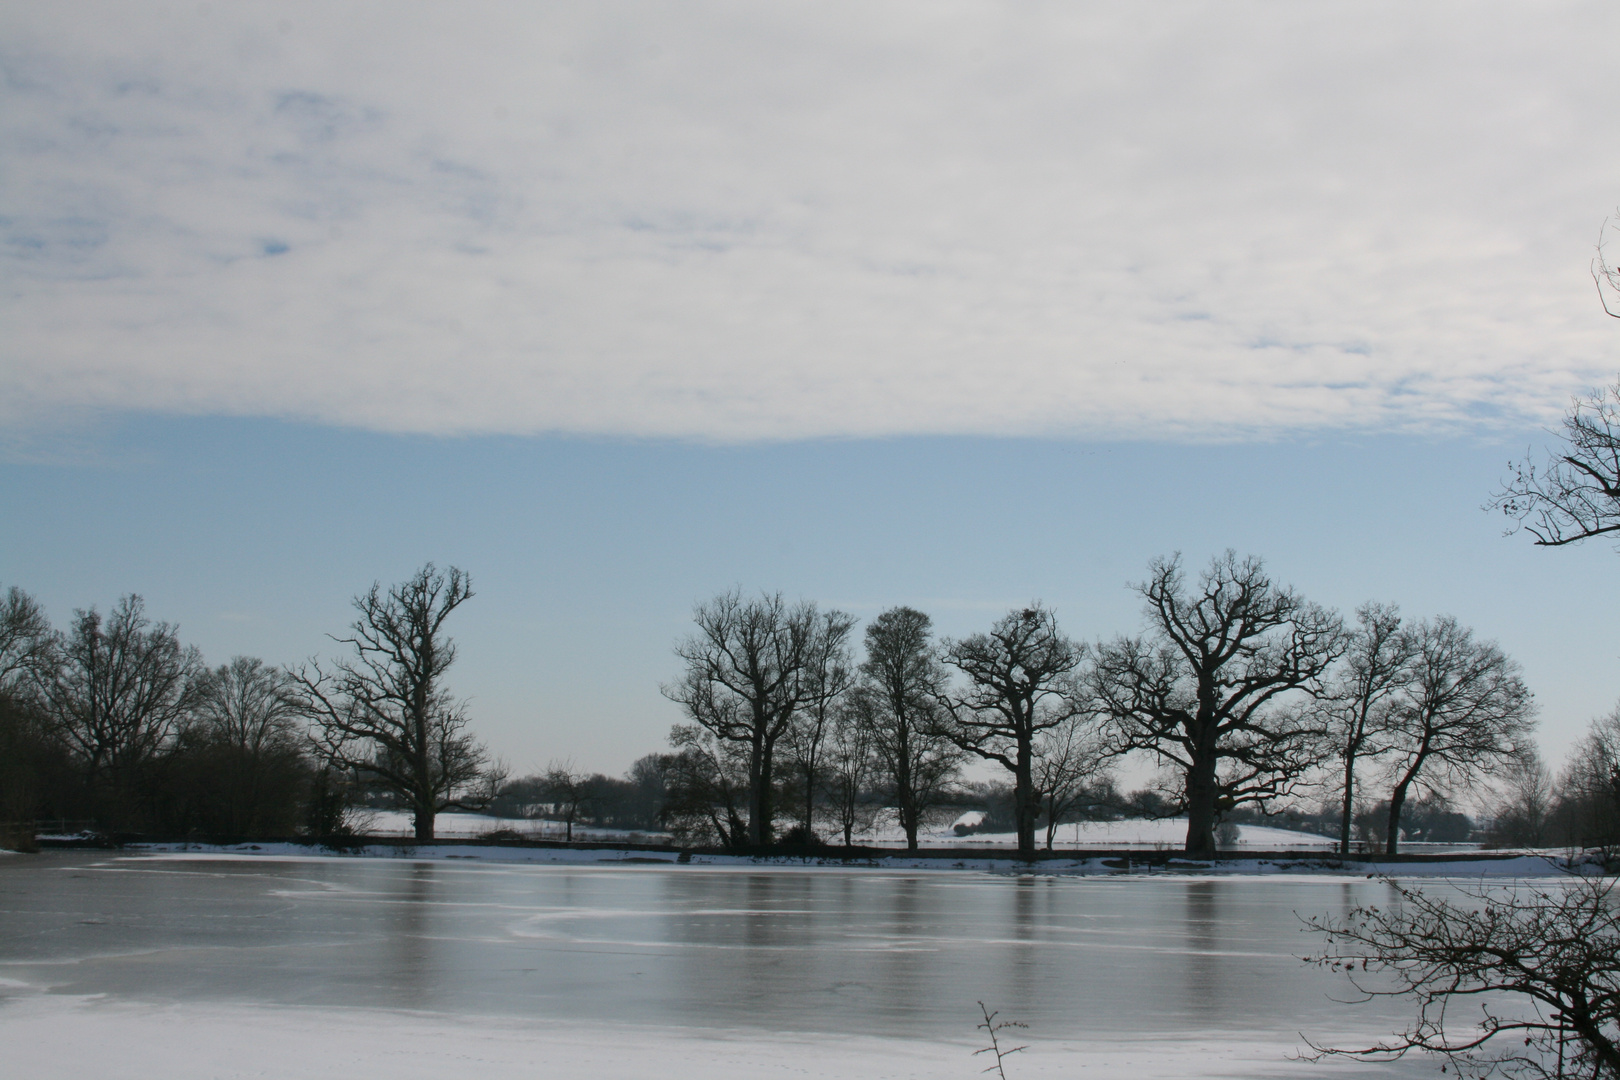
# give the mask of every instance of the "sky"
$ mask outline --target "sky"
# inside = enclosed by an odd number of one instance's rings
[[[1037,597],[1084,640],[1140,629],[1136,581],[1152,557],[1180,550],[1194,567],[1227,547],[1264,556],[1278,579],[1346,612],[1368,598],[1397,602],[1412,617],[1450,612],[1523,662],[1553,759],[1620,696],[1619,554],[1603,544],[1547,552],[1482,509],[1510,462],[1549,443],[1571,396],[1615,379],[1620,328],[1601,308],[1589,267],[1620,196],[1620,132],[1597,44],[1620,30],[1620,10],[1601,4],[653,4],[0,4],[0,583],[28,589],[58,621],[133,590],[216,663],[242,652],[285,664],[330,651],[356,593],[433,561],[469,571],[478,594],[451,623],[462,653],[452,677],[484,739],[520,773],[559,757],[613,773],[660,745],[679,712],[659,695],[694,603],[729,588],[779,590],[868,617],[898,602],[929,610],[943,634],[965,635]]]

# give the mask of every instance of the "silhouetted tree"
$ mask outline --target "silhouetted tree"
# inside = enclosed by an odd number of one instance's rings
[[[1357,626],[1350,632],[1347,649],[1325,701],[1330,739],[1338,755],[1341,768],[1341,806],[1339,836],[1341,853],[1349,853],[1355,808],[1357,765],[1388,752],[1392,710],[1400,703],[1412,676],[1417,643],[1413,635],[1403,630],[1398,607],[1367,602],[1357,609]]]
[[[70,632],[59,640],[60,662],[45,693],[55,727],[82,762],[89,783],[111,797],[102,810],[127,826],[135,809],[137,772],[165,745],[197,702],[202,673],[201,658],[195,649],[181,646],[174,625],[147,619],[141,597],[131,594],[120,600],[105,621],[95,609],[77,611]]]
[[[1422,623],[1415,631],[1416,651],[1412,681],[1403,703],[1392,713],[1392,785],[1385,842],[1387,854],[1397,854],[1402,810],[1414,783],[1440,793],[1463,787],[1513,760],[1530,743],[1534,708],[1530,692],[1519,676],[1519,667],[1493,642],[1481,642],[1449,616]]]
[[[440,574],[430,562],[408,580],[384,591],[379,583],[352,601],[360,616],[351,624],[352,636],[333,639],[352,648],[353,656],[336,661],[329,672],[314,660],[292,675],[300,710],[313,721],[319,750],[338,769],[369,776],[413,808],[415,837],[420,843],[433,840],[436,814],[450,809],[479,809],[493,798],[496,779],[487,768],[488,752],[465,730],[469,721],[462,705],[450,696],[443,678],[456,657],[456,648],[443,629],[448,616],[473,595],[469,578],[456,567]]]
[[[851,845],[854,832],[869,829],[876,818],[877,806],[867,799],[869,786],[884,770],[875,750],[873,729],[859,706],[858,695],[853,695],[835,712],[827,757],[834,818],[846,846]]]
[[[930,616],[907,607],[896,607],[880,613],[865,631],[866,658],[860,667],[861,680],[851,702],[850,721],[867,734],[867,742],[881,768],[881,783],[891,792],[908,850],[917,849],[919,828],[926,812],[938,803],[963,754],[945,732],[940,701],[947,677],[933,647]],[[844,819],[852,825],[852,812]]]
[[[1551,886],[1467,889],[1463,904],[1451,902],[1438,892],[1385,882],[1398,902],[1354,909],[1342,920],[1310,919],[1309,926],[1326,936],[1326,951],[1308,961],[1345,973],[1365,999],[1399,996],[1415,1000],[1418,1015],[1405,1031],[1375,1046],[1356,1048],[1314,1046],[1317,1053],[1388,1062],[1415,1050],[1444,1056],[1461,1076],[1620,1077],[1620,918],[1613,898],[1614,878],[1576,879]]]
[[[1559,778],[1550,824],[1568,845],[1583,847],[1600,847],[1610,851],[1620,845],[1620,705],[1604,716],[1593,720],[1587,733],[1572,748]]]
[[[786,737],[798,776],[802,810],[801,819],[802,835],[807,843],[814,839],[814,809],[818,783],[826,769],[825,750],[839,710],[853,680],[854,668],[847,642],[855,620],[843,612],[833,610],[820,613],[806,665],[807,696],[788,727]]]
[[[1546,841],[1547,828],[1553,805],[1553,779],[1533,744],[1527,746],[1504,766],[1502,790],[1492,806],[1492,819],[1486,835],[1487,842],[1499,846],[1518,846],[1541,847]]]
[[[665,695],[682,706],[691,720],[722,742],[747,749],[748,838],[758,846],[773,842],[776,796],[775,760],[778,746],[801,709],[815,704],[828,691],[824,671],[816,665],[837,653],[828,635],[846,635],[853,623],[845,617],[823,616],[812,602],[788,606],[779,594],[764,594],[751,600],[733,590],[695,608],[696,631],[678,644],[675,651],[686,667],[679,681],[661,688]]]
[[[1108,740],[1091,715],[1082,713],[1071,717],[1063,723],[1043,732],[1036,745],[1034,782],[1046,820],[1045,847],[1049,852],[1053,849],[1057,827],[1067,815],[1084,805],[1112,793],[1111,767],[1114,760]]]
[[[707,728],[695,724],[674,726],[669,740],[676,752],[668,757],[664,771],[666,798],[663,814],[666,826],[677,842],[694,844],[715,843],[734,848],[746,846],[750,841],[749,823],[745,818],[745,805],[750,799],[750,745],[739,740],[722,740]]]
[[[1135,587],[1147,602],[1148,638],[1120,638],[1101,648],[1088,680],[1099,706],[1111,717],[1119,749],[1147,749],[1183,776],[1182,801],[1188,816],[1187,853],[1206,857],[1215,853],[1214,828],[1219,814],[1244,803],[1261,802],[1291,792],[1325,756],[1325,732],[1310,711],[1311,699],[1322,694],[1324,676],[1346,646],[1340,617],[1271,582],[1258,558],[1238,559],[1231,550],[1213,559],[1192,590],[1187,587],[1179,556],[1152,561],[1148,580]]]
[[[965,677],[960,691],[948,690],[938,698],[947,715],[944,729],[961,750],[1001,765],[1013,776],[1016,837],[1020,855],[1029,859],[1036,851],[1035,828],[1040,809],[1040,793],[1035,780],[1037,743],[1042,733],[1063,724],[1083,711],[1074,677],[1085,655],[1085,648],[1060,634],[1053,613],[1036,604],[1003,616],[988,633],[945,643],[943,660]]]
[[[1531,458],[1509,466],[1511,471],[1486,508],[1500,510],[1532,535],[1537,546],[1561,546],[1620,531],[1620,382],[1575,399],[1563,422],[1564,444],[1539,463]]]
[[[573,827],[593,795],[592,776],[576,769],[570,761],[554,762],[547,767],[543,777],[543,795],[551,805],[553,813],[561,817],[565,825],[565,841],[571,842]]]
[[[33,819],[45,813],[60,815],[72,807],[79,792],[65,747],[56,736],[42,703],[58,662],[57,639],[39,603],[14,585],[0,602],[0,846],[33,847]]]
[[[0,691],[16,700],[36,700],[48,684],[58,662],[58,640],[42,608],[34,598],[15,586],[10,586],[0,604]]]
[[[301,719],[294,681],[289,674],[254,657],[236,656],[227,664],[217,667],[199,682],[195,720],[217,740],[251,754],[291,745],[302,740]]]

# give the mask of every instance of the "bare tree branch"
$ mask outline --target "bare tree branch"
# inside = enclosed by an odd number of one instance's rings
[[[433,840],[435,815],[445,810],[480,808],[494,796],[495,779],[489,771],[487,750],[465,730],[469,722],[464,706],[450,696],[442,681],[457,652],[442,628],[451,613],[473,595],[469,577],[455,567],[441,574],[430,562],[408,580],[384,590],[377,583],[353,601],[359,614],[348,637],[333,639],[352,648],[352,655],[335,662],[329,671],[313,660],[292,674],[294,698],[300,711],[314,722],[316,748],[333,765],[374,778],[412,805],[417,841]]]

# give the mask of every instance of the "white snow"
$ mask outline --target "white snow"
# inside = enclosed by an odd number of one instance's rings
[[[510,830],[527,839],[562,840],[567,833],[564,823],[545,819],[507,818],[470,813],[448,812],[435,816],[435,834],[437,838],[477,838],[502,830]],[[350,812],[349,824],[356,832],[366,835],[389,837],[409,837],[414,835],[414,817],[409,811],[360,809]],[[668,840],[668,834],[656,831],[640,832],[575,825],[572,838],[579,840],[659,843]]]
[[[936,1041],[875,1038],[839,1033],[815,1036],[598,1023],[585,1024],[378,1010],[126,1002],[41,994],[0,998],[0,1037],[7,1075],[34,1080],[241,1080],[274,1076],[280,1080],[443,1080],[447,1077],[511,1080],[563,1077],[596,1080],[735,1080],[875,1078],[973,1078],[984,1068],[969,1020],[960,1039]],[[1299,1040],[1279,1034],[1274,1041],[1237,1040],[1199,1031],[1164,1039],[1047,1041],[1034,1032],[1016,1032],[1030,1048],[1007,1061],[1007,1073],[1016,1080],[1082,1075],[1103,1080],[1182,1080],[1186,1078],[1294,1077],[1300,1075]],[[1348,1064],[1310,1066],[1312,1077],[1396,1075],[1390,1068]]]
[[[1137,819],[1114,822],[1085,822],[1060,825],[1054,837],[1054,849],[1135,847],[1173,851],[1184,845],[1187,826],[1186,818],[1153,820]],[[529,839],[562,840],[566,827],[560,822],[545,819],[505,818],[466,813],[443,813],[436,817],[435,834],[440,839],[476,838],[507,829]],[[1326,836],[1267,826],[1242,825],[1234,848],[1271,851],[1300,850],[1331,850],[1337,842]],[[967,811],[948,824],[921,831],[919,847],[1016,847],[1016,835],[1012,833],[973,833],[957,837],[954,826],[976,827],[985,819],[983,811]],[[414,834],[412,815],[408,811],[386,810],[355,810],[352,825],[360,834],[387,837],[408,837]],[[629,831],[576,825],[573,835],[576,840],[658,843],[668,840],[667,833]],[[853,836],[857,844],[871,846],[904,846],[904,833],[890,814],[873,829]],[[822,828],[828,839],[838,839],[832,829]],[[1036,837],[1044,848],[1044,829]]]
[[[1134,819],[1112,822],[1085,822],[1059,825],[1054,837],[1054,849],[1091,848],[1119,849],[1131,847],[1177,850],[1185,843],[1188,822],[1183,818],[1165,819]],[[1263,826],[1240,825],[1236,847],[1270,851],[1293,850],[1330,850],[1337,844],[1332,838],[1293,830]],[[951,826],[919,837],[919,846],[1016,846],[1016,835],[1012,833],[973,833],[961,838],[954,835],[954,821]],[[1037,842],[1045,847],[1045,828],[1037,831]],[[893,838],[883,836],[882,841],[893,842]]]

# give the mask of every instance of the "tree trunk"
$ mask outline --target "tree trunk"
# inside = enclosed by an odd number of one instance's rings
[[[1385,849],[1388,856],[1398,855],[1399,823],[1412,775],[1410,773],[1391,792]]]
[[[1038,801],[1034,796],[1032,770],[1032,749],[1027,739],[1020,739],[1018,753],[1014,795],[1018,853],[1021,858],[1031,860],[1036,855],[1035,822],[1039,809]]]
[[[435,835],[435,825],[436,811],[430,800],[428,803],[419,799],[414,809],[414,834],[416,842],[421,843],[433,842]]]
[[[895,768],[896,800],[901,823],[906,835],[907,851],[916,851],[918,847],[917,833],[919,824],[913,787],[909,751],[909,742],[903,730],[898,741]]]
[[[813,825],[814,783],[815,766],[813,758],[806,762],[805,769],[804,811],[803,824],[806,843],[810,842],[810,838],[814,835]]]
[[[1354,767],[1355,755],[1352,750],[1346,753],[1344,776],[1342,814],[1340,832],[1340,854],[1347,855],[1350,851],[1354,798]]]
[[[771,757],[769,748],[756,742],[751,758],[750,820],[749,824],[750,842],[761,847],[769,845],[773,840],[771,782]]]
[[[1214,857],[1216,850],[1214,832],[1217,794],[1216,773],[1217,757],[1212,753],[1200,752],[1195,754],[1192,766],[1188,769],[1186,793],[1188,816],[1188,829],[1184,849],[1186,854],[1199,857]]]

